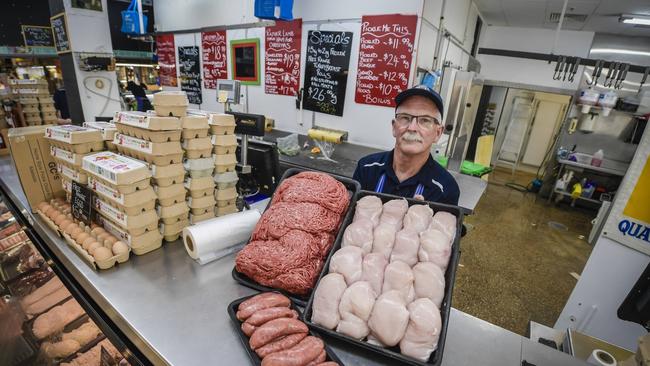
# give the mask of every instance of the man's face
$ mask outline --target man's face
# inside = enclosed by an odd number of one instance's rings
[[[392,133],[396,140],[395,148],[405,155],[417,155],[430,150],[432,144],[438,141],[443,132],[442,120],[440,112],[432,101],[425,97],[419,96],[412,96],[405,100],[396,110],[396,115],[425,116],[432,118],[441,123],[439,124],[435,123],[430,126],[424,126],[414,118],[407,124],[401,123],[397,120],[393,118],[392,125]]]

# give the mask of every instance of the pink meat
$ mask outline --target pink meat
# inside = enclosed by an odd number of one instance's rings
[[[303,172],[284,180],[274,195],[272,204],[279,202],[314,203],[338,214],[342,214],[347,209],[349,202],[348,192],[343,184],[327,174],[315,172]]]
[[[279,238],[283,236],[292,229],[297,229],[311,233],[333,233],[337,228],[341,220],[341,216],[314,203],[295,203],[279,202],[274,204],[264,213],[256,226],[252,236],[252,240],[265,240],[273,238]]]

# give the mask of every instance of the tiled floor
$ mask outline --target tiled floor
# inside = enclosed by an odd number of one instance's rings
[[[510,180],[525,186],[535,177],[525,173],[517,173],[513,179],[510,171],[499,170],[490,175],[490,182],[473,215],[466,218],[466,222],[473,226],[461,242],[461,257],[454,289],[452,305],[458,309],[517,333],[524,335],[529,319],[552,327],[576,283],[570,272],[580,274],[591,251],[591,246],[585,241],[591,228],[590,222],[597,212],[572,208],[566,203],[558,205],[551,204],[531,193],[523,193],[505,186]],[[566,230],[549,227],[550,220],[566,226]]]

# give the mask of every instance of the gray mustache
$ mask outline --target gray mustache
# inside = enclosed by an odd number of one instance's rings
[[[421,142],[423,141],[421,137],[415,132],[407,132],[402,135],[402,139],[406,141],[413,142]]]

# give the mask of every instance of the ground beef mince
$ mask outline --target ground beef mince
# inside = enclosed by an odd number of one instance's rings
[[[349,195],[347,189],[338,181],[326,174],[314,172],[304,172],[284,180],[274,195],[271,205],[262,216],[255,228],[249,244],[236,257],[236,270],[262,285],[283,290],[296,295],[307,295],[314,286],[325,259],[333,244],[334,239],[349,203]]]
[[[349,202],[349,197],[348,192],[343,184],[330,176],[325,174],[314,172],[302,172],[285,180],[275,193],[273,202],[308,202],[318,204],[323,207],[338,214],[343,214],[347,209]]]

